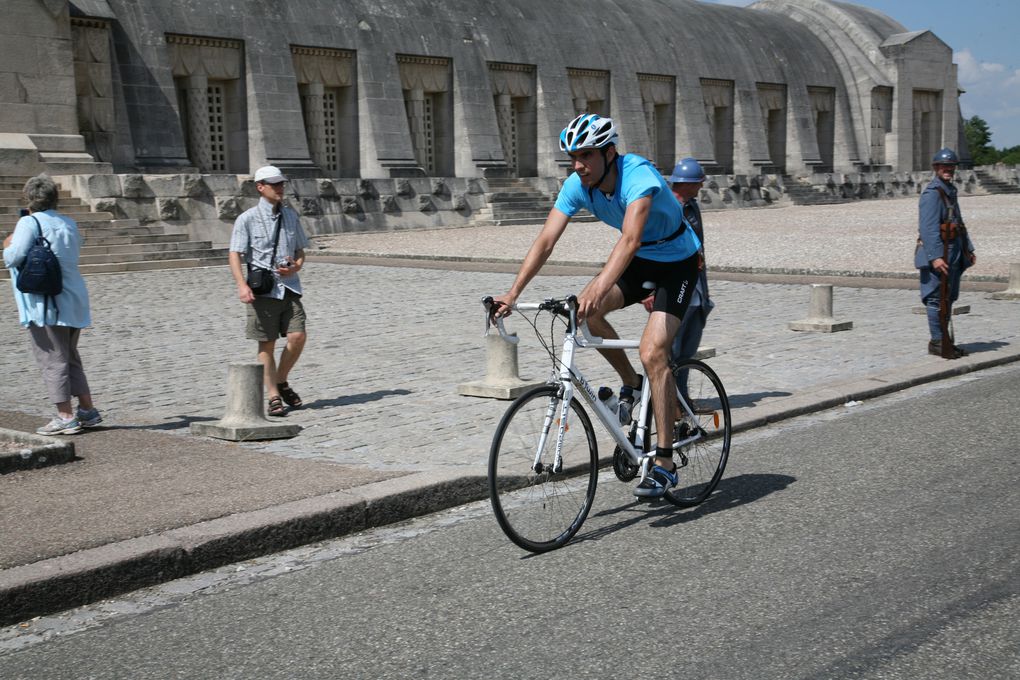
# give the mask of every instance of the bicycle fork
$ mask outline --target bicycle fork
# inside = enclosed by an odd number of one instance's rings
[[[533,471],[538,474],[550,470],[553,474],[562,471],[562,451],[565,433],[569,426],[568,423],[571,395],[569,391],[562,387],[559,396],[550,397],[532,467]],[[543,465],[542,458],[554,422],[557,425],[555,451],[552,467],[548,468]],[[559,409],[557,409],[557,401],[559,401]]]

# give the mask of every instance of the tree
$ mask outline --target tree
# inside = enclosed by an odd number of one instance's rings
[[[973,161],[974,165],[984,165],[996,163],[999,159],[1000,154],[991,144],[992,134],[986,121],[976,115],[964,122],[964,133]]]
[[[1001,156],[997,161],[1009,165],[1020,165],[1020,146],[1016,146],[1009,148],[1005,148],[1001,150]]]

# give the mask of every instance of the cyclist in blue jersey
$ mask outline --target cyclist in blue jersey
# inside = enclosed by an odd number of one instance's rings
[[[605,317],[608,312],[639,302],[649,295],[643,284],[650,281],[654,286],[652,309],[640,342],[640,358],[652,388],[652,399],[658,440],[651,473],[633,492],[640,497],[659,497],[678,483],[678,471],[672,459],[673,416],[678,408],[675,381],[669,367],[671,345],[694,290],[698,271],[700,240],[684,219],[682,208],[653,164],[636,154],[620,154],[617,149],[618,134],[612,119],[585,113],[572,120],[560,135],[560,148],[570,156],[575,171],[567,178],[540,232],[529,251],[508,293],[495,297],[498,316],[504,316],[549,257],[572,217],[583,208],[622,233],[601,271],[578,295],[578,313],[596,336],[614,339],[619,337]],[[622,396],[640,387],[640,378],[622,349],[599,349],[623,380]]]

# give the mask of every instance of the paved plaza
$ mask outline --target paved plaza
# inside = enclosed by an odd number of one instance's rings
[[[462,466],[478,470],[484,465],[492,431],[506,403],[457,395],[457,385],[485,377],[482,295],[505,292],[513,277],[509,274],[338,264],[312,261],[302,274],[310,323],[307,349],[291,378],[307,406],[287,417],[305,429],[296,439],[247,445],[279,455],[403,471]],[[225,402],[226,364],[254,360],[254,344],[243,338],[243,314],[226,267],[89,277],[95,326],[82,334],[81,349],[94,394],[110,425],[142,425],[186,435],[189,422],[220,418]],[[737,410],[852,377],[879,375],[906,364],[943,361],[925,354],[925,321],[912,310],[919,303],[915,288],[905,280],[905,288],[835,287],[834,316],[853,323],[853,330],[830,334],[790,332],[787,323],[807,316],[811,289],[806,285],[716,280],[710,284],[715,305],[702,342],[718,351],[710,362],[723,379]],[[910,208],[906,200],[889,200],[839,206],[708,212],[705,217],[711,267],[752,268],[755,260],[776,270],[854,271],[854,261],[881,271],[909,272],[909,218],[886,222],[902,233],[876,240],[877,222]],[[476,257],[498,250],[501,257],[519,260],[539,225],[340,236],[329,239],[329,251]],[[0,391],[0,407],[43,415],[49,411],[9,294],[0,296],[0,315],[8,326],[0,341],[5,379]],[[1020,334],[1020,303],[990,300],[985,292],[965,291],[960,301],[973,311],[956,319],[958,340],[975,353],[1015,344]],[[974,275],[989,277],[1005,272],[1011,259],[1020,259],[1016,235],[1003,235],[1006,215],[1019,204],[1015,196],[964,199],[981,260]],[[597,223],[571,225],[557,261],[596,262],[610,247],[614,231]],[[523,339],[519,347],[521,377],[539,380],[549,376],[551,364],[529,328],[518,315],[508,323]],[[538,276],[525,296],[534,299],[578,292],[590,276]],[[639,334],[645,312],[637,307],[613,315],[623,336]],[[591,381],[617,385],[602,359],[593,353],[581,357]],[[862,254],[860,243],[887,244]],[[868,213],[867,224],[859,223],[859,211]],[[887,245],[893,240],[901,246],[895,254]]]

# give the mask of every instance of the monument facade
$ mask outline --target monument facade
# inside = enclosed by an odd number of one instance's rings
[[[160,173],[245,174],[269,162],[295,177],[344,179],[562,177],[568,170],[555,138],[566,121],[585,110],[615,117],[622,132],[621,150],[641,153],[667,171],[679,157],[695,156],[711,174],[733,175],[902,172],[926,169],[936,148],[962,146],[957,75],[950,47],[928,30],[911,31],[875,10],[830,0],[763,0],[745,8],[683,0],[568,0],[552,3],[541,0],[294,0],[284,3],[225,3],[207,0],[9,0],[0,33],[0,158],[7,174]]]

